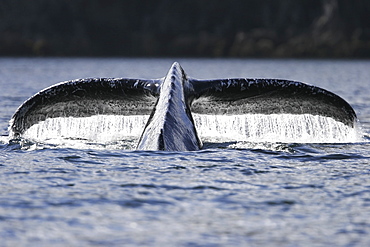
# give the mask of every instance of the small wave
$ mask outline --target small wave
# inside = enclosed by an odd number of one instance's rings
[[[9,136],[0,136],[0,144],[5,144],[9,143]]]
[[[10,146],[16,146],[16,149],[26,150],[29,151],[47,149],[60,149],[64,148],[81,149],[111,150],[135,150],[137,143],[137,139],[128,138],[124,139],[126,140],[109,142],[105,143],[93,142],[89,140],[82,139],[64,138],[57,138],[49,139],[41,141],[36,141],[22,138],[20,139],[16,139],[8,141],[9,142],[3,145]]]

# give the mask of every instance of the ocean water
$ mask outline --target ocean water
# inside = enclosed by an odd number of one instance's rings
[[[0,58],[0,246],[370,246],[370,60],[325,60],[201,59],[47,58]],[[10,118],[19,105],[36,92],[57,82],[78,78],[99,77],[162,78],[174,61],[179,61],[189,76],[202,79],[239,77],[258,78],[276,78],[296,80],[322,87],[339,95],[348,101],[356,111],[359,121],[356,131],[336,127],[340,132],[319,131],[311,136],[301,130],[292,135],[292,123],[308,120],[318,126],[330,126],[334,123],[306,116],[299,119],[289,116],[257,117],[247,116],[250,125],[248,138],[239,141],[229,140],[230,123],[247,121],[242,119],[210,119],[195,115],[204,136],[217,132],[216,136],[204,140],[204,150],[192,152],[134,151],[136,139],[112,139],[115,134],[106,139],[106,134],[88,136],[82,141],[73,135],[83,134],[83,130],[73,133],[67,130],[71,138],[60,140],[56,132],[54,140],[9,141],[7,128]],[[269,136],[257,127],[266,122],[266,126],[278,126],[278,136]],[[91,119],[97,126],[106,119]],[[145,119],[131,120],[139,126]],[[50,130],[42,135],[49,137],[54,133]],[[141,132],[134,128],[133,132]]]

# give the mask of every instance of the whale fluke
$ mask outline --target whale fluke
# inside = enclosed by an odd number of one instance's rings
[[[16,111],[10,121],[9,131],[11,138],[18,138],[30,127],[49,118],[64,117],[87,117],[95,115],[151,115],[141,135],[137,149],[144,150],[188,151],[202,149],[202,143],[197,133],[193,118],[191,113],[208,114],[238,115],[247,114],[308,114],[329,117],[348,126],[353,127],[357,119],[355,111],[346,101],[337,95],[321,88],[294,81],[271,79],[244,79],[240,78],[230,79],[200,80],[187,77],[180,64],[174,63],[164,78],[151,80],[143,79],[108,78],[96,78],[75,80],[60,83],[42,90],[24,102]]]
[[[355,111],[347,102],[337,95],[324,89],[295,81],[272,79],[237,79],[207,80],[195,80],[192,82],[195,94],[195,99],[192,105],[192,112],[206,114],[232,114],[236,115],[243,114],[307,114],[318,115],[332,118],[349,126],[353,127],[357,117]]]
[[[39,92],[24,102],[17,110],[14,114],[10,122],[10,132],[13,137],[19,137],[30,127],[35,124],[48,118],[65,117],[87,117],[95,115],[127,115],[150,114],[158,96],[158,87],[162,80],[148,80],[112,78],[90,78],[88,79],[81,79],[58,83]]]

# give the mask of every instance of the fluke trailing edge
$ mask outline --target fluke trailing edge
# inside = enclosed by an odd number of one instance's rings
[[[193,120],[192,113],[237,115],[248,114],[309,114],[330,117],[353,128],[356,118],[356,114],[350,105],[340,97],[326,90],[299,82],[274,79],[231,79],[199,80],[187,77],[181,66],[175,62],[164,78],[149,80],[138,79],[108,78],[95,78],[69,81],[60,83],[47,88],[37,93],[22,104],[14,114],[10,122],[9,132],[12,138],[21,137],[24,132],[33,125],[50,118],[63,117],[87,117],[95,115],[151,115],[141,135],[137,148],[144,150],[188,151],[201,149],[202,145]]]

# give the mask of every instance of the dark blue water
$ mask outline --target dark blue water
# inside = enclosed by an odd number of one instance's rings
[[[95,77],[127,77],[158,78],[164,76],[174,59],[44,59],[0,58],[0,65],[0,223],[0,246],[235,246],[370,246],[370,77],[370,61],[292,60],[200,60],[178,59],[190,76],[200,78],[247,77],[284,78],[307,82],[327,89],[345,98],[356,109],[363,131],[363,140],[353,143],[316,144],[282,143],[248,143],[231,149],[207,143],[204,150],[196,152],[150,152],[123,150],[108,146],[95,144],[81,148],[30,143],[8,142],[7,133],[8,120],[19,105],[37,91],[57,82],[76,78]]]

